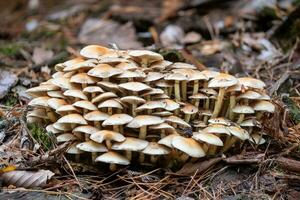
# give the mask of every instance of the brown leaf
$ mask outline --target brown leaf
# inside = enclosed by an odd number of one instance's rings
[[[7,172],[1,175],[0,177],[3,181],[5,183],[8,185],[14,185],[18,187],[31,188],[35,187],[39,187],[44,186],[47,182],[54,174],[54,173],[48,170],[41,170],[37,171],[13,171]]]
[[[178,175],[193,175],[197,171],[198,174],[200,174],[207,170],[208,169],[212,166],[218,163],[223,159],[221,158],[212,158],[210,159],[205,161],[201,161],[196,163],[187,163],[175,174]]]
[[[18,77],[13,73],[9,71],[4,70],[0,70],[0,99],[1,99],[9,92],[10,88],[14,86],[17,82],[18,81]]]

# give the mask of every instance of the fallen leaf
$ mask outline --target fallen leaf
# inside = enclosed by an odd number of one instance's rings
[[[0,176],[4,183],[8,185],[14,185],[18,187],[31,188],[36,187],[40,187],[46,185],[47,181],[54,175],[54,173],[48,170],[28,171],[23,171],[12,171],[4,173]]]
[[[32,59],[36,65],[38,65],[44,63],[52,58],[54,55],[53,51],[49,50],[47,50],[43,48],[35,47],[37,48],[34,48]]]
[[[80,30],[78,37],[81,42],[87,44],[99,44],[107,46],[114,43],[121,49],[131,49],[143,47],[141,43],[137,41],[136,31],[131,22],[129,22],[123,25],[111,20],[102,20],[94,18],[90,18],[85,21]]]
[[[9,92],[10,88],[14,86],[17,82],[18,81],[18,77],[13,73],[9,71],[1,70],[0,71],[0,99],[1,99]]]
[[[177,45],[182,45],[183,40],[184,36],[184,32],[181,27],[180,27],[176,25],[168,25],[163,31],[160,35],[160,40],[163,46],[166,47],[173,47]]]

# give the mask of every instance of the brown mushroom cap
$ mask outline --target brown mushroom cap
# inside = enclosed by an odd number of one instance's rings
[[[139,61],[144,59],[147,60],[147,63],[151,63],[159,61],[162,61],[163,59],[163,57],[159,54],[151,51],[145,50],[133,50],[129,51],[129,56],[133,57],[134,59],[139,60]]]
[[[198,112],[198,108],[191,104],[187,103],[181,110],[184,114],[194,114]]]
[[[81,125],[83,126],[78,126],[71,131],[74,133],[83,133],[88,134],[90,135],[99,131],[100,130],[92,126],[88,125]]]
[[[178,124],[178,125],[186,127],[191,127],[190,124],[187,123],[182,119],[176,116],[172,115],[173,116],[169,116],[164,118],[166,122]]]
[[[98,64],[98,65],[90,70],[89,70],[87,74],[94,77],[103,78],[108,78],[115,75],[121,74],[123,71],[123,70],[116,68],[113,67],[107,64]]]
[[[211,124],[218,124],[222,125],[229,126],[233,124],[233,122],[231,122],[231,121],[227,119],[222,117],[217,117],[219,118],[212,118],[207,121]]]
[[[245,105],[237,105],[231,110],[235,113],[244,114],[253,114],[255,112],[253,108],[249,106]]]
[[[209,81],[208,86],[208,87],[213,88],[226,88],[234,85],[237,84],[238,80],[233,76],[228,74],[220,73],[220,74],[216,76],[211,80]]]
[[[128,125],[127,123],[127,127],[132,128],[139,128],[143,126],[154,125],[159,124],[164,122],[164,121],[161,117],[149,115],[139,115],[134,118],[133,119]]]
[[[125,83],[119,84],[119,87],[130,91],[139,92],[141,91],[150,89],[151,88],[147,85],[143,83],[139,82],[129,82]]]
[[[110,99],[108,100],[107,100],[103,102],[98,105],[98,108],[114,108],[123,109],[123,107],[120,103],[120,102],[115,99]]]
[[[97,45],[89,45],[81,49],[80,54],[82,56],[88,58],[93,58],[97,59],[100,58],[98,57],[113,51],[105,47]]]
[[[77,137],[70,133],[64,133],[56,137],[56,139],[58,143],[71,141],[76,140],[77,140]]]
[[[228,130],[226,126],[219,124],[210,124],[209,126],[204,129],[203,128],[203,132],[209,133],[224,134],[230,135],[230,131]]]
[[[126,114],[116,114],[112,115],[105,120],[102,124],[103,126],[118,125],[123,125],[128,123],[132,121],[133,119],[130,115]]]
[[[250,139],[249,138],[249,133],[245,130],[239,127],[235,126],[229,126],[228,129],[232,135],[233,135],[242,140]]]
[[[158,141],[158,144],[161,144],[171,148],[173,148],[172,143],[174,137],[178,136],[180,135],[176,133],[172,133],[174,134],[171,134],[163,138]]]
[[[77,108],[76,108],[72,105],[63,105],[56,109],[56,113],[60,114],[61,115],[68,114],[66,113],[73,112],[79,112]]]
[[[149,142],[145,140],[140,139],[132,137],[126,137],[126,140],[122,142],[118,143],[115,143],[112,145],[112,149],[115,150],[119,150],[136,151],[140,151],[144,149],[148,146]]]
[[[96,142],[101,143],[106,140],[109,140],[119,142],[123,142],[126,138],[120,133],[114,131],[106,130],[102,130],[97,132],[96,132],[92,134],[91,133],[90,139]]]
[[[259,99],[261,98],[261,94],[257,92],[249,90],[247,91],[246,92],[241,94],[238,96],[237,95],[237,99],[253,99],[251,100],[255,99]]]
[[[217,146],[223,146],[223,143],[221,139],[215,135],[210,133],[202,132],[197,132],[193,133],[193,134],[192,138],[198,141],[204,142],[210,144]]]
[[[245,77],[241,78],[238,78],[239,83],[244,86],[247,87],[259,89],[263,89],[266,86],[265,83],[258,79],[257,79],[250,77]]]
[[[84,118],[88,121],[102,121],[106,120],[109,116],[108,114],[97,110],[93,111],[92,111],[84,115]]]
[[[103,144],[92,141],[85,141],[87,142],[83,142],[76,145],[77,148],[83,151],[88,152],[93,152],[91,153],[98,152],[107,152],[108,150]]]
[[[167,147],[163,145],[159,144],[155,142],[150,142],[147,146],[142,152],[142,153],[150,155],[165,155],[170,153],[170,149]]]
[[[271,103],[267,101],[263,100],[262,100],[258,102],[253,105],[253,109],[256,111],[261,111],[273,113],[275,110],[275,106]]]
[[[191,138],[187,138],[180,136],[175,136],[172,140],[172,146],[177,149],[183,152],[192,157],[197,157],[195,158],[204,157],[205,155],[205,153],[200,144],[193,139]]]
[[[108,99],[113,98],[119,97],[114,93],[112,92],[106,92],[104,93],[103,93],[93,98],[91,102],[94,103],[101,102]]]
[[[129,165],[130,163],[130,161],[125,157],[115,152],[110,151],[108,152],[103,154],[97,157],[95,161],[97,162],[101,162],[117,164],[122,165]]]
[[[49,107],[48,103],[47,103],[50,98],[51,97],[45,96],[41,97],[38,97],[31,100],[28,104],[29,106],[36,107]]]
[[[97,86],[87,86],[89,87],[85,87],[83,90],[83,92],[90,93],[95,93],[100,92],[98,93],[103,93],[104,91],[101,87]]]
[[[86,100],[88,99],[86,95],[80,90],[66,90],[63,94],[68,97],[78,98],[81,99]]]
[[[67,115],[66,115],[62,117],[59,119],[58,120],[56,123],[60,123],[73,124],[79,124],[86,125],[87,123],[85,119],[79,114],[69,114]]]
[[[84,84],[95,84],[97,81],[98,80],[94,77],[92,77],[85,73],[79,73],[71,77],[70,82]]]
[[[197,67],[193,65],[186,63],[180,62],[176,62],[171,65],[169,67],[173,69],[197,69]]]
[[[89,101],[85,100],[80,100],[82,101],[78,101],[72,104],[73,106],[84,109],[94,111],[92,110],[97,110],[97,108],[94,104]]]

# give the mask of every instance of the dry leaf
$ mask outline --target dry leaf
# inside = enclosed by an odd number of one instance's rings
[[[6,185],[14,185],[18,187],[31,188],[35,187],[39,187],[44,186],[47,182],[54,174],[54,173],[48,170],[41,170],[37,171],[13,171],[7,172],[1,175],[0,177]]]
[[[198,174],[200,174],[202,173],[212,166],[216,164],[222,160],[222,158],[213,158],[205,161],[201,161],[196,163],[187,163],[177,172],[175,173],[178,175],[193,175],[197,171]]]
[[[9,71],[4,70],[0,70],[0,99],[1,99],[9,92],[10,88],[14,86],[17,82],[18,81],[18,77],[13,73]]]

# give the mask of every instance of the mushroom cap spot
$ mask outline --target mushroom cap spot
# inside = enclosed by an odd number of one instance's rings
[[[197,157],[195,158],[204,157],[205,155],[205,153],[200,144],[192,138],[187,138],[180,136],[175,136],[172,141],[172,146],[177,149],[183,152],[192,157]]]
[[[163,138],[158,141],[158,144],[161,144],[171,148],[173,148],[172,143],[173,138],[177,136],[178,136],[180,135],[176,133],[172,133],[174,134],[171,134]]]
[[[141,91],[150,89],[151,88],[147,85],[143,83],[139,82],[129,82],[125,83],[119,84],[119,87],[130,91],[139,92]]]
[[[76,147],[78,143],[75,143],[73,144],[65,151],[69,154],[81,154],[85,152],[81,150]]]
[[[84,118],[88,121],[102,121],[106,120],[109,116],[108,114],[97,110],[93,111],[92,111],[84,115]]]
[[[53,124],[48,125],[46,127],[46,131],[49,133],[50,132],[54,134],[61,133],[62,131],[63,130],[59,130],[55,128],[54,128]]]
[[[77,148],[83,151],[88,152],[93,152],[91,153],[98,152],[107,152],[108,150],[103,144],[94,142],[95,141],[85,141],[87,142],[83,142],[76,145]]]
[[[146,101],[146,100],[140,97],[134,96],[127,96],[123,97],[120,99],[122,103],[137,104],[145,103]]]
[[[187,103],[181,110],[184,114],[194,114],[198,112],[198,108],[195,106],[191,104]]]
[[[130,163],[130,161],[125,157],[115,152],[110,151],[108,152],[103,154],[97,157],[95,161],[98,162],[110,163],[122,165],[129,165]]]
[[[176,62],[171,65],[169,67],[173,69],[197,69],[197,67],[191,64],[180,62]]]
[[[231,110],[235,113],[244,114],[253,114],[255,112],[253,108],[251,106],[243,105],[237,105]]]
[[[115,150],[119,150],[136,151],[140,151],[146,148],[149,143],[148,141],[132,137],[126,137],[125,141],[119,143],[115,143],[112,145],[112,149]]]
[[[66,90],[63,94],[66,96],[70,97],[77,98],[84,100],[88,100],[87,96],[80,90]]]
[[[253,91],[250,90],[246,91],[247,92],[240,94],[238,97],[237,95],[237,99],[259,99],[261,98],[261,94],[258,94],[260,93]]]
[[[208,86],[208,87],[213,88],[226,88],[234,85],[238,83],[238,80],[233,76],[228,74],[222,73],[221,73],[215,77],[211,80],[209,81]]]
[[[99,131],[99,129],[94,127],[95,126],[85,125],[81,125],[83,126],[78,126],[71,131],[74,133],[83,133],[88,134],[90,135]]]
[[[164,118],[166,122],[178,124],[178,125],[186,127],[191,127],[190,124],[189,124],[182,119],[176,116],[172,115],[173,116],[169,116]]]
[[[58,120],[56,123],[60,123],[75,124],[79,124],[86,125],[87,123],[85,119],[79,114],[69,114],[67,115],[66,115],[62,117],[59,119]]]
[[[156,81],[163,78],[164,76],[164,74],[159,72],[149,72],[146,77],[146,78],[143,79],[143,82],[149,82]]]
[[[188,80],[187,76],[184,75],[180,73],[171,73],[167,74],[164,78],[166,80],[171,80],[180,81],[184,81]]]
[[[256,111],[263,111],[267,112],[274,113],[275,109],[275,107],[271,102],[263,100],[262,100],[258,102],[253,105],[253,109]]]
[[[123,142],[126,138],[120,133],[114,131],[106,130],[102,130],[97,132],[96,132],[92,134],[91,133],[90,139],[96,142],[101,143],[106,140],[109,140],[119,142]]]
[[[102,46],[98,45],[89,45],[85,47],[80,50],[80,55],[87,58],[93,58],[98,59],[98,57],[108,53],[112,51],[112,50]]]
[[[104,91],[101,87],[97,86],[87,86],[89,87],[85,87],[83,90],[83,92],[90,93],[97,93],[98,92],[103,93]]]
[[[133,119],[134,118],[127,114],[116,114],[109,116],[102,124],[103,126],[118,125],[123,125],[128,123],[132,121]]]
[[[219,124],[210,124],[210,125],[201,131],[208,133],[224,134],[231,135],[229,130],[228,130],[226,126]]]
[[[48,103],[47,103],[50,98],[51,97],[45,96],[41,97],[38,97],[31,100],[28,104],[29,106],[38,107],[49,107]]]
[[[103,102],[98,105],[98,108],[114,108],[123,109],[123,107],[120,103],[120,102],[115,99],[110,99],[108,100],[107,100]]]
[[[197,132],[193,133],[193,134],[192,138],[198,141],[204,142],[210,144],[217,146],[223,146],[223,143],[221,139],[217,136],[211,133],[201,132]]]
[[[239,83],[244,86],[247,87],[259,89],[263,89],[266,86],[264,82],[258,79],[257,79],[250,77],[245,77],[241,78],[238,78]]]
[[[81,108],[88,110],[97,110],[97,108],[94,104],[89,101],[85,100],[80,100],[82,101],[78,101],[72,104],[72,105],[76,107]]]
[[[170,149],[167,147],[163,145],[159,144],[155,142],[149,142],[148,146],[141,152],[148,155],[165,155],[170,153]]]
[[[149,115],[139,115],[135,117],[134,117],[132,121],[128,124],[127,123],[127,127],[132,128],[139,128],[143,126],[154,125],[159,124],[164,122],[164,121],[161,117]]]
[[[60,106],[60,107],[56,109],[56,113],[61,114],[61,115],[65,113],[66,112],[78,112],[78,109],[76,108],[72,105],[62,105],[64,106]]]
[[[97,79],[94,77],[92,77],[85,73],[79,73],[71,77],[70,82],[78,83],[83,84],[93,84],[97,82]]]
[[[56,137],[57,142],[61,143],[59,142],[65,142],[72,141],[77,139],[77,137],[70,133],[64,133]]]
[[[231,134],[240,139],[243,140],[249,139],[249,133],[245,130],[239,127],[235,126],[229,126],[228,129],[229,130]]]
[[[222,117],[217,117],[219,118],[213,118],[208,120],[209,123],[212,124],[218,124],[222,125],[229,126],[234,123],[232,122],[231,121],[227,119]]]
[[[111,98],[115,98],[118,97],[115,93],[111,92],[107,92],[100,94],[97,96],[93,98],[91,102],[94,103],[103,101]]]
[[[198,94],[195,94],[191,96],[188,97],[191,99],[207,99],[209,98],[205,95],[201,93],[196,93]]]
[[[89,70],[87,74],[94,77],[103,78],[108,78],[115,75],[121,74],[123,71],[123,70],[116,68],[112,67],[111,65],[105,64],[98,64],[97,66]]]

